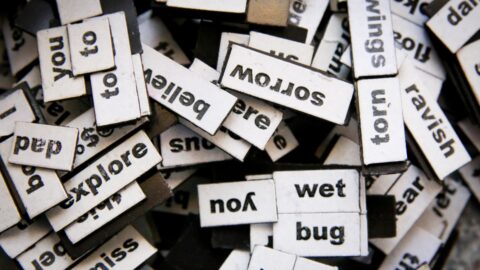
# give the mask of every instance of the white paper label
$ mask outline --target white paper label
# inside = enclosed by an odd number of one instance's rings
[[[186,65],[190,64],[190,61],[177,43],[173,38],[169,30],[164,24],[159,17],[152,17],[139,24],[139,29],[142,43],[143,43],[157,50],[181,65]]]
[[[51,233],[46,237],[41,240],[37,243],[30,249],[18,256],[17,261],[21,264],[22,269],[29,270],[47,269],[47,267],[50,269],[65,269],[69,266],[74,262],[71,258],[67,253],[60,240],[56,233]]]
[[[18,28],[14,27],[13,22],[11,24],[8,20],[4,20],[3,25],[3,35],[6,49],[9,61],[11,71],[14,76],[20,71],[35,60],[38,56],[37,41],[35,37],[23,31]]]
[[[16,122],[10,154],[8,161],[15,164],[35,166],[38,167],[70,171],[72,168],[78,134],[78,129],[60,126],[47,125],[23,122]]]
[[[110,31],[109,19],[106,17],[98,17],[100,18],[89,19],[77,24],[71,24],[67,25],[68,37],[70,45],[71,62],[73,74],[77,76],[82,74],[91,73],[108,69],[115,67],[112,43],[112,37]]]
[[[344,124],[353,94],[353,85],[331,77],[326,76],[319,72],[299,65],[281,60],[248,48],[233,44],[220,80],[222,86],[265,100],[330,121],[337,124]]]
[[[31,89],[41,86],[41,74],[39,65],[35,65],[26,75],[14,84],[14,86],[16,86],[23,82],[27,82],[27,83],[30,88]],[[10,83],[9,88],[11,85]]]
[[[318,262],[279,251],[274,249],[259,246],[254,249],[251,259],[250,265],[248,270],[268,269],[283,270],[336,270],[339,268],[326,265]]]
[[[143,70],[143,65],[141,55],[140,53],[132,55],[132,62],[136,85],[138,98],[140,113],[141,116],[151,116],[151,110],[149,100],[148,92],[146,87],[145,76]]]
[[[131,226],[128,226],[119,233],[105,243],[78,264],[71,270],[88,270],[98,268],[109,269],[113,270],[134,269],[140,265],[158,251],[157,249],[150,244],[140,233]]]
[[[56,125],[64,125],[80,115],[91,107],[87,101],[83,99],[70,99],[68,100],[56,101],[48,103],[41,105],[41,111],[45,119],[47,124]],[[38,92],[41,93],[41,90]]]
[[[445,70],[437,53],[433,47],[427,32],[423,27],[419,26],[393,14],[392,15],[392,22],[395,42],[407,53],[407,59],[413,60],[414,65],[419,68],[441,79],[445,79]]]
[[[191,177],[197,170],[198,169],[193,168],[191,169],[187,169],[171,171],[165,171],[159,172],[166,181],[168,185],[172,191],[174,189],[183,183]]]
[[[297,256],[290,254],[279,251],[261,246],[255,246],[248,268],[248,270],[270,269],[281,270],[293,270]]]
[[[293,270],[336,270],[339,268],[320,263],[313,260],[311,260],[301,257],[297,257],[295,264],[295,266]]]
[[[412,269],[416,269],[424,263],[430,263],[441,244],[441,241],[433,235],[422,229],[417,227],[413,227],[394,250],[391,254],[387,256],[378,270],[405,269],[408,267]]]
[[[457,53],[457,58],[467,80],[475,97],[478,104],[480,104],[480,39],[461,48]]]
[[[219,2],[215,0],[167,0],[167,6],[172,7],[184,8],[191,9],[213,11],[217,12],[238,13],[245,13],[247,1],[245,0],[231,0],[227,2]]]
[[[133,123],[116,127],[111,127],[99,129],[98,128],[95,123],[95,116],[93,108],[88,110],[67,124],[67,126],[77,128],[79,131],[79,136],[76,148],[76,154],[74,162],[74,167],[76,167],[93,157],[111,145],[137,128],[146,121],[141,119]]]
[[[218,80],[220,76],[220,72],[217,71],[196,57],[191,65],[190,64],[189,70],[195,73],[204,79],[216,85],[218,84]]]
[[[55,231],[60,230],[97,205],[130,183],[151,168],[160,162],[161,158],[151,141],[143,131],[140,131],[100,158],[64,183],[65,189],[68,191],[69,199],[60,205],[47,212],[48,219]]]
[[[299,144],[299,143],[290,129],[285,123],[281,122],[279,126],[265,146],[265,150],[270,157],[274,162],[286,155],[295,149]]]
[[[349,11],[348,15],[351,39],[353,70],[355,78],[395,75],[398,71],[397,69],[390,8],[390,1],[347,1]]]
[[[93,101],[95,110],[95,114],[98,126],[104,126],[128,121],[136,119],[141,116],[132,59],[128,31],[124,12],[119,12],[103,16],[102,18],[108,18],[115,51],[114,60],[117,64],[115,69],[111,71],[98,72],[91,75],[91,81]]]
[[[436,100],[438,100],[439,96],[440,96],[443,85],[444,79],[441,79],[419,68],[416,68],[416,70],[420,77],[421,77],[424,84],[428,90],[429,94]],[[397,55],[398,53],[401,50],[397,50]]]
[[[439,179],[443,179],[448,175],[470,161],[470,157],[468,153],[448,120],[442,110],[425,87],[417,73],[415,68],[406,60],[401,69],[399,76],[402,101],[402,106],[405,124],[417,143]]]
[[[359,137],[358,122],[351,116],[348,124],[344,126],[337,125],[332,129],[319,146],[315,152],[315,156],[320,159],[328,149],[333,139],[339,136],[343,136],[352,141],[358,145],[359,143]],[[360,157],[360,153],[358,153],[358,160]],[[358,148],[358,152],[360,151]]]
[[[250,253],[247,251],[236,249],[230,253],[230,254],[224,262],[219,269],[220,270],[247,270],[249,261],[250,261]]]
[[[197,185],[206,183],[210,183],[208,179],[200,177],[193,177],[184,184],[180,186],[173,191],[174,195],[163,203],[155,208],[155,211],[161,212],[172,213],[180,215],[185,215],[194,214],[198,215],[199,211]]]
[[[192,124],[182,118],[179,118],[179,122],[185,126],[209,141],[230,155],[241,161],[243,161],[251,147],[251,144],[229,131],[225,128],[221,127],[214,136],[212,136],[200,129],[196,127]]]
[[[126,187],[114,194],[106,200],[89,211],[64,229],[66,235],[73,244],[78,242],[107,223],[120,215],[147,197],[145,195],[137,182],[133,182]]]
[[[245,34],[232,33],[228,32],[222,32],[220,41],[219,50],[216,69],[219,72],[221,72],[223,68],[224,64],[225,58],[226,57],[230,42],[234,42],[239,44],[248,45],[249,41],[249,35]]]
[[[145,70],[145,78],[149,95],[159,103],[177,113],[211,135],[214,135],[236,102],[236,98],[232,95],[220,89],[203,78],[149,47],[144,44],[142,58]]]
[[[217,147],[212,143],[182,125],[178,124],[171,127],[160,135],[160,151],[163,157],[162,168],[182,167],[199,164],[232,159],[232,157]]]
[[[253,252],[254,248],[259,245],[262,246],[266,246],[273,243],[273,224],[271,223],[259,223],[257,224],[251,224],[249,233],[250,239],[250,251]]]
[[[266,147],[267,142],[270,138],[275,129],[279,124],[282,118],[282,113],[273,107],[259,100],[234,92],[228,92],[238,98],[234,106],[222,125],[240,137],[262,150]],[[196,58],[189,69],[212,83],[217,83],[220,76],[220,73]],[[208,139],[200,133],[199,134]],[[219,147],[223,149],[220,145]]]
[[[395,208],[396,222],[396,236],[391,238],[385,238],[371,239],[372,243],[386,254],[389,254],[413,225],[417,219],[421,216],[423,212],[441,190],[441,186],[432,180],[428,180],[424,174],[419,169],[412,165],[408,169],[389,189],[385,195],[394,195],[396,200]]]
[[[75,77],[72,71],[70,44],[67,34],[67,27],[63,26],[42,30],[37,33],[39,56],[42,82],[44,101],[46,102],[76,97],[81,96],[86,94],[86,90],[85,81],[83,76]]]
[[[5,182],[4,176],[0,172],[0,216],[2,217],[0,220],[0,232],[5,230],[19,222],[21,218],[14,201]]]
[[[353,141],[343,136],[340,136],[337,141],[328,155],[324,162],[324,165],[344,165],[357,166],[361,166],[360,153],[360,146]]]
[[[480,7],[476,1],[452,0],[447,3],[427,21],[426,25],[444,44],[452,53],[457,52],[480,28]]]
[[[327,256],[358,256],[362,254],[362,240],[367,238],[361,235],[364,231],[361,227],[367,225],[363,223],[360,213],[297,213],[299,214],[278,214],[278,223],[274,223],[273,230],[273,247],[279,250],[295,254],[301,256],[320,257]],[[365,241],[364,245],[368,244]]]
[[[332,170],[291,171],[279,171],[273,173],[277,198],[278,214],[310,213],[325,212],[360,212],[360,194],[359,175],[357,171],[352,169],[336,169]]]
[[[348,19],[345,13],[334,13],[330,18],[323,37],[317,49],[312,62],[312,67],[319,69],[335,76],[338,78],[346,79],[349,73],[350,69],[341,63],[340,58],[350,43],[350,37],[348,27]]]
[[[82,19],[100,15],[102,14],[102,10],[100,0],[82,0],[80,3],[76,0],[56,0],[57,5],[60,18],[61,22],[63,25],[81,20]]]
[[[5,167],[12,180],[16,190],[20,197],[28,215],[32,219],[66,199],[67,195],[63,186],[55,171],[36,167],[15,165],[11,163],[5,162]],[[9,139],[0,144],[0,154],[5,157],[9,154],[12,147],[13,138],[9,138]]]
[[[383,195],[387,194],[388,191],[395,183],[400,177],[403,173],[395,173],[397,174],[380,175],[374,176],[372,175],[365,177],[365,181],[368,195]]]
[[[200,213],[200,219],[201,227],[205,227],[231,225],[272,222],[277,221],[277,214],[275,192],[274,182],[271,180],[261,180],[257,181],[249,181],[222,183],[199,185],[198,190]]]
[[[311,44],[312,40],[328,6],[329,2],[328,0],[295,0],[290,2],[290,8],[289,13],[288,24],[296,26],[307,29],[307,36],[305,42],[307,44]]]
[[[432,202],[422,215],[417,221],[415,225],[420,227],[428,231],[440,239],[441,239],[444,244],[448,239],[458,220],[470,198],[470,191],[463,185],[450,178],[447,178],[446,184],[443,189]]]
[[[0,100],[0,137],[7,136],[14,132],[15,122],[19,121],[26,122],[33,122],[36,118],[30,105],[25,95],[22,90],[17,90]]]
[[[390,0],[391,9],[392,13],[402,17],[405,19],[410,21],[418,25],[423,27],[424,24],[429,18],[425,11],[427,6],[434,0],[418,0],[414,1],[406,0]]]
[[[248,46],[265,52],[272,55],[288,60],[304,64],[306,65],[310,65],[313,57],[314,47],[310,45],[278,37],[265,34],[259,32],[251,31],[250,33],[250,37]]]
[[[51,229],[45,217],[42,217],[29,224],[22,222],[4,232],[0,236],[0,245],[7,255],[11,258],[15,258],[27,249],[49,233]]]
[[[392,162],[399,162],[407,160],[405,136],[403,120],[401,99],[398,79],[395,76],[390,78],[367,79],[357,81],[357,92],[360,123],[363,163],[367,165]]]
[[[246,95],[234,92],[236,93],[233,93],[238,99],[232,110],[223,123],[225,127],[263,151],[265,149],[269,141],[275,132],[276,128],[280,125],[284,114],[279,110],[264,102]]]

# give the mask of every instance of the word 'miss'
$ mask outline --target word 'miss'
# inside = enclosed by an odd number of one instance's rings
[[[81,96],[86,94],[85,80],[82,76],[78,77],[74,77],[70,57],[69,40],[67,34],[67,26],[58,27],[42,30],[37,33],[38,46],[41,74],[44,99],[45,102],[70,98]]]
[[[14,139],[11,152],[8,161],[15,164],[23,165],[27,165],[67,171],[71,170],[73,166],[73,161],[75,154],[75,147],[78,136],[78,131],[76,128],[21,122],[17,122],[15,126]]]
[[[414,67],[406,60],[401,69],[399,76],[402,100],[402,104],[405,124],[439,179],[442,179],[471,160],[468,153],[448,120],[436,101],[431,96],[431,95],[421,81]]]
[[[323,74],[317,70],[308,68],[291,62],[285,61],[242,45],[232,44],[229,51],[224,69],[219,80],[222,86],[265,100],[330,121],[337,124],[344,124],[353,94],[353,86],[341,80]]]
[[[101,246],[78,264],[71,269],[80,270],[96,269],[109,270],[134,269],[140,265],[158,251],[136,230],[132,226],[128,226]]]
[[[452,53],[457,52],[480,28],[480,20],[477,19],[480,17],[480,2],[477,0],[452,0],[454,1],[449,1],[436,13],[427,21],[426,25],[445,45]]]
[[[142,130],[100,158],[64,183],[65,188],[68,192],[69,198],[60,205],[48,211],[47,216],[52,227],[57,231],[63,228],[94,207],[133,181],[138,177],[157,164],[162,160],[160,156],[146,134]]]
[[[359,1],[348,1],[348,6],[349,14],[348,14],[351,37],[353,64],[355,78],[375,76],[395,75],[397,71],[392,25],[391,20],[390,1],[368,0],[361,0]],[[365,60],[370,58],[370,62]]]
[[[272,180],[260,180],[256,181],[236,182],[198,185],[198,190],[201,227],[258,223],[275,222],[277,218],[276,201],[274,188],[274,184]]]
[[[237,99],[232,95],[220,89],[206,80],[153,49],[143,44],[144,51],[142,57],[145,70],[145,79],[149,96],[164,106],[170,109],[205,131],[210,135],[214,135],[233,107]]]

